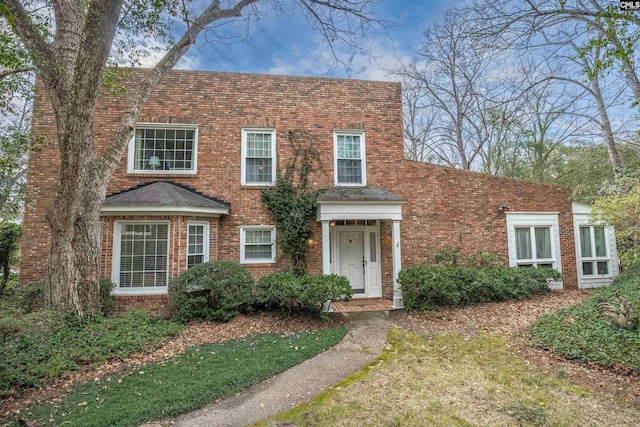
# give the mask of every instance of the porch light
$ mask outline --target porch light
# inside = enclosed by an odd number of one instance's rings
[[[335,227],[336,223],[335,221],[330,221],[329,224],[330,227]]]
[[[152,156],[149,158],[148,165],[149,166],[155,168],[160,166],[160,160],[158,156]]]

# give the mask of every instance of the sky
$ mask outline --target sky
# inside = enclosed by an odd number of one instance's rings
[[[420,44],[423,31],[429,23],[438,18],[452,2],[444,0],[381,0],[376,7],[379,17],[391,23],[388,27],[370,34],[367,40],[361,43],[370,52],[366,54],[350,46],[335,44],[336,57],[342,62],[338,65],[326,42],[321,39],[319,33],[308,26],[301,15],[277,16],[269,11],[261,15],[260,23],[247,40],[237,40],[228,44],[206,42],[205,37],[201,37],[175,68],[200,70],[328,77],[343,77],[373,80],[390,80],[388,70],[398,67],[400,61],[408,62]],[[142,65],[151,66],[156,59],[152,55]]]

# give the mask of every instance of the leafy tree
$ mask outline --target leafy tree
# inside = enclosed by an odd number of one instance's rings
[[[634,266],[640,266],[640,179],[636,177],[619,179],[603,187],[603,196],[593,204],[596,211],[594,215],[596,220],[603,220],[612,225],[616,231],[616,238],[620,260],[623,266],[629,267]]]
[[[10,263],[18,250],[20,238],[22,234],[22,226],[14,223],[6,223],[0,226],[0,269],[3,275],[0,285],[0,295],[4,292],[10,276]]]
[[[309,25],[318,31],[329,44],[339,41],[356,45],[375,23],[371,0],[271,0],[213,0],[202,2],[163,0],[148,2],[137,0],[94,0],[89,3],[77,0],[60,0],[35,4],[28,0],[0,0],[0,12],[27,49],[52,105],[58,132],[57,144],[60,158],[59,179],[54,199],[46,215],[51,230],[52,242],[48,263],[46,294],[47,304],[63,311],[72,311],[82,317],[94,317],[99,311],[99,261],[98,242],[100,209],[105,197],[108,183],[118,165],[130,138],[141,109],[157,85],[196,41],[200,34],[208,31],[208,36],[224,33],[224,29],[242,27],[248,32],[265,13],[279,13],[281,18],[297,11],[306,15]],[[147,71],[138,86],[128,93],[126,106],[118,118],[119,123],[104,151],[96,153],[92,125],[102,84],[107,76],[105,70],[111,54],[135,60],[137,37],[154,37],[166,43],[167,49],[155,66]],[[173,38],[171,34],[183,30],[180,36]]]

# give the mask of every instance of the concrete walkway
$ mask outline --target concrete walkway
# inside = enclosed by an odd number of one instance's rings
[[[335,347],[241,393],[193,412],[171,419],[145,425],[147,427],[156,426],[223,427],[237,427],[249,425],[276,414],[290,409],[315,397],[350,374],[360,369],[375,359],[386,344],[386,335],[391,325],[388,312],[360,313],[346,317],[348,332],[344,339]]]

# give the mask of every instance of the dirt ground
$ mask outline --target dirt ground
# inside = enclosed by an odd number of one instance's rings
[[[414,332],[457,332],[472,336],[482,333],[497,334],[507,339],[508,347],[533,367],[556,376],[561,376],[580,386],[604,392],[630,402],[640,403],[640,378],[623,372],[565,359],[549,352],[531,347],[525,333],[527,327],[541,315],[576,303],[590,295],[587,291],[565,290],[539,296],[523,301],[482,304],[471,308],[442,310],[435,313],[408,313],[399,311],[392,313],[392,319],[400,326]],[[289,333],[302,330],[310,331],[329,327],[345,320],[336,318],[326,321],[307,316],[291,316],[263,313],[249,316],[240,316],[227,323],[204,322],[188,325],[178,337],[170,340],[153,353],[139,353],[122,360],[112,360],[98,367],[87,367],[62,378],[47,388],[31,390],[0,402],[0,417],[5,417],[33,403],[51,399],[63,394],[75,383],[85,381],[123,368],[128,365],[138,365],[167,358],[181,352],[187,347],[204,343],[219,342],[248,335],[270,332]]]

